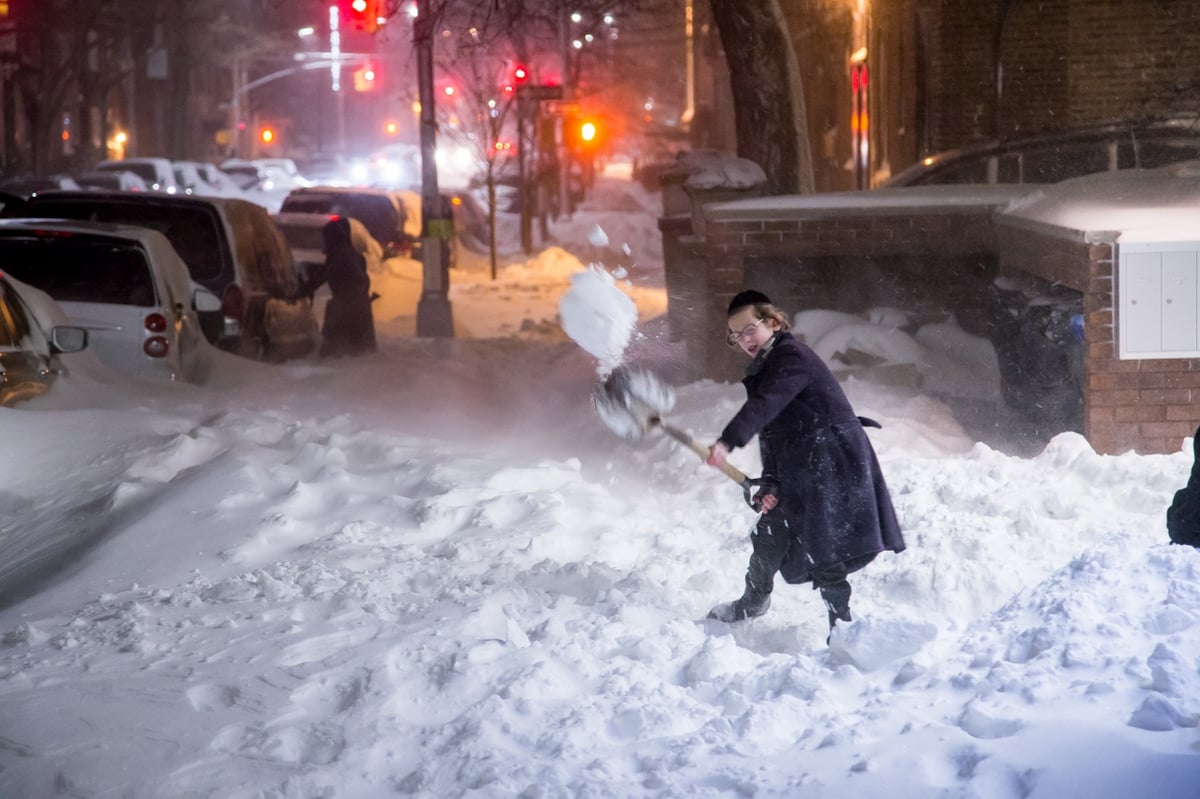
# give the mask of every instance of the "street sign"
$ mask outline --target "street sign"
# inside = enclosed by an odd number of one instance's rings
[[[562,86],[550,85],[531,85],[518,88],[518,95],[527,99],[540,101],[555,100],[561,100],[563,96],[563,90]]]
[[[577,102],[551,101],[546,103],[544,110],[550,115],[572,116],[580,114],[582,110],[581,104]]]

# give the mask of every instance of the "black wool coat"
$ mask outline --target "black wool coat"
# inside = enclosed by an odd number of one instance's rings
[[[320,354],[327,357],[360,354],[376,350],[376,343],[370,293],[370,282],[364,257],[353,247],[349,222],[344,217],[329,221],[323,230],[325,241],[325,277],[332,295],[326,306],[322,330],[323,339]]]
[[[875,453],[863,426],[830,370],[815,352],[786,332],[779,332],[768,349],[757,354],[743,380],[748,399],[721,433],[720,440],[731,448],[742,447],[758,434],[764,477],[776,483],[779,504],[767,515],[783,523],[772,528],[789,530],[792,542],[779,574],[790,583],[807,582],[812,572],[840,564],[859,565],[883,550],[901,552],[906,545]]]

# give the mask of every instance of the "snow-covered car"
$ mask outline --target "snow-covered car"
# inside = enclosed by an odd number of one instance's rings
[[[10,407],[19,402],[45,394],[62,370],[58,355],[82,351],[88,344],[88,333],[84,328],[67,325],[64,315],[54,307],[53,301],[37,290],[22,283],[12,276],[0,271],[0,407]]]
[[[292,158],[260,158],[255,160],[256,163],[267,170],[272,170],[277,169],[293,179],[299,181],[304,181],[295,162]]]
[[[88,329],[91,349],[97,357],[115,370],[131,377],[199,382],[206,376],[210,361],[198,314],[200,310],[219,310],[220,300],[208,289],[194,284],[186,266],[164,235],[148,228],[81,221],[55,220],[0,220],[0,262],[8,273],[48,294],[67,315],[71,325]]]
[[[302,293],[290,250],[278,227],[261,205],[237,198],[166,195],[160,193],[56,192],[37,195],[22,206],[2,209],[5,216],[42,217],[104,221],[146,227],[163,233],[187,266],[193,280],[207,288],[222,300],[220,310],[200,314],[206,337],[221,348],[248,357],[275,360],[304,356],[313,350],[319,337],[310,299]]]
[[[192,162],[203,179],[213,190],[208,193],[218,196],[232,197],[245,199],[243,190],[231,176],[221,170],[214,164],[207,162]]]
[[[403,204],[387,190],[352,187],[315,186],[294,189],[284,198],[280,212],[349,216],[360,221],[383,247],[386,254],[391,255],[411,252],[414,239],[405,231],[405,210]]]
[[[309,185],[308,181],[291,171],[295,169],[294,163],[289,167],[278,159],[229,159],[221,163],[220,168],[233,179],[242,190],[245,198],[262,206],[272,213],[278,212],[285,197],[294,189]],[[291,159],[282,159],[289,163]]]
[[[209,195],[214,193],[213,189],[202,176],[194,162],[182,161],[173,161],[172,166],[179,192],[188,195]]]
[[[173,194],[179,190],[171,163],[167,158],[146,157],[144,158],[129,158],[103,161],[96,165],[95,169],[99,171],[131,171],[143,178],[150,190]]]
[[[324,267],[325,260],[323,231],[327,223],[339,217],[334,214],[319,214],[292,212],[281,212],[271,216],[281,231],[291,250],[297,271],[303,284],[309,285],[316,280]],[[384,255],[382,246],[372,237],[363,224],[353,217],[349,217],[352,243],[355,249],[364,256],[369,274],[374,274],[380,271]]]
[[[120,191],[150,191],[145,181],[138,175],[132,171],[124,170],[99,171],[94,170],[76,175],[75,179],[81,188]]]

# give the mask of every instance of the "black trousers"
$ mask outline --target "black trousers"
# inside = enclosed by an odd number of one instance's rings
[[[771,593],[775,577],[788,555],[792,545],[794,533],[785,519],[773,518],[769,513],[762,516],[751,535],[753,549],[746,576],[746,591],[748,598],[759,597]],[[847,577],[874,559],[875,552],[845,562],[824,566],[817,570],[809,570],[808,575],[814,589],[819,591],[831,615],[846,621],[850,620],[849,605],[851,587]]]

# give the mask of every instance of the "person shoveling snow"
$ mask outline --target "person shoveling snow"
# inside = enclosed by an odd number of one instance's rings
[[[849,575],[870,563],[881,550],[902,551],[906,546],[876,456],[863,425],[878,426],[877,422],[857,417],[834,376],[814,352],[787,332],[788,319],[761,291],[741,291],[729,305],[727,344],[740,348],[752,358],[743,381],[748,398],[711,447],[707,463],[722,468],[731,450],[745,445],[758,435],[766,484],[756,497],[764,509],[751,535],[752,549],[743,596],[712,608],[710,618],[731,623],[761,615],[768,610],[776,572],[791,584],[811,582],[827,606],[830,637],[838,621],[851,622]]]
[[[655,425],[741,485],[748,503],[760,513],[751,536],[752,550],[742,597],[713,607],[708,618],[731,623],[763,615],[769,608],[776,573],[792,584],[811,582],[827,606],[830,637],[838,621],[851,622],[849,575],[867,565],[883,550],[903,551],[905,544],[876,455],[863,427],[876,422],[857,417],[832,373],[816,353],[787,333],[788,319],[761,291],[740,292],[729,305],[728,345],[740,348],[753,359],[743,380],[749,398],[709,449],[661,419],[674,405],[674,394],[650,373],[622,367],[623,354],[632,334],[637,312],[606,271],[594,266],[576,275],[560,306],[564,331],[599,360],[602,381],[595,394],[595,406],[603,422],[621,437],[636,439]],[[731,450],[745,445],[758,435],[763,463],[763,477],[752,481],[726,461]]]

